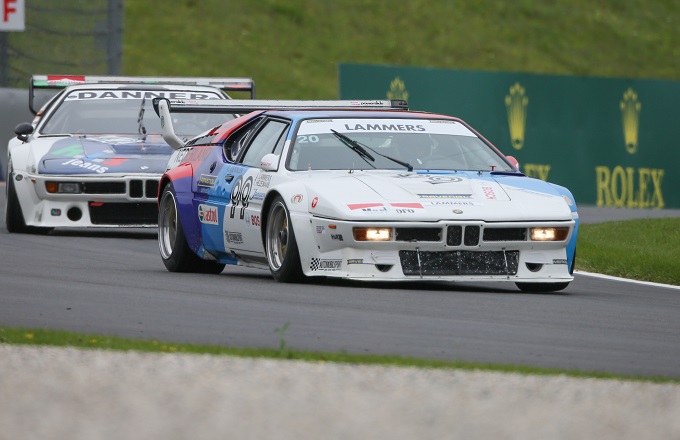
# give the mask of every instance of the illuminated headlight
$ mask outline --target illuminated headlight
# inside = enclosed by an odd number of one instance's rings
[[[359,227],[355,227],[353,230],[353,234],[355,241],[388,241],[392,240],[394,234],[392,228]]]
[[[52,193],[77,194],[81,193],[81,184],[74,182],[60,182],[48,181],[45,183],[47,192]]]
[[[564,241],[568,236],[569,232],[569,228],[565,227],[539,227],[535,228],[530,228],[530,236],[532,241]]]

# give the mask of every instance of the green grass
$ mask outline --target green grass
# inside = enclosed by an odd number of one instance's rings
[[[260,99],[332,99],[338,97],[337,63],[384,64],[474,70],[509,71],[590,76],[680,79],[680,3],[675,0],[618,0],[607,2],[580,0],[543,1],[539,0],[500,1],[496,0],[461,1],[445,0],[183,0],[169,3],[161,0],[126,0],[123,63],[123,73],[133,75],[247,76],[255,79]]]
[[[587,372],[540,368],[523,366],[482,364],[458,361],[444,361],[380,355],[359,355],[344,353],[307,352],[287,348],[283,342],[278,349],[234,348],[218,346],[174,343],[168,342],[137,340],[91,334],[87,334],[47,329],[14,328],[0,327],[0,343],[39,346],[73,347],[84,349],[102,349],[120,351],[134,350],[143,352],[197,354],[290,360],[297,360],[316,363],[325,362],[435,369],[450,369],[475,370],[532,375],[564,375],[572,377],[629,380],[660,383],[680,383],[680,380],[660,377],[645,377],[621,375],[599,372]]]
[[[675,285],[680,285],[680,218],[632,220],[580,226],[578,235],[576,269],[645,281],[650,281]]]

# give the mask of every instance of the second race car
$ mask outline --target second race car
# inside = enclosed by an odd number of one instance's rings
[[[158,182],[173,150],[162,140],[160,122],[151,108],[152,98],[228,99],[227,91],[242,91],[254,93],[254,82],[247,78],[114,77],[33,75],[30,82],[29,107],[36,115],[32,123],[20,123],[16,129],[17,136],[10,140],[8,150],[6,225],[9,232],[46,232],[56,227],[156,227]],[[223,122],[226,116],[202,117],[195,115],[176,115],[175,125],[180,136],[190,138]],[[34,91],[39,90],[60,89],[39,111],[34,108]]]

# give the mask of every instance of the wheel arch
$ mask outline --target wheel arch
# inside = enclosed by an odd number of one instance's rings
[[[195,252],[199,251],[202,242],[201,229],[198,225],[198,221],[193,208],[193,193],[192,189],[193,173],[193,168],[189,162],[167,171],[161,178],[159,185],[159,191],[158,200],[159,204],[162,193],[167,184],[172,184],[177,205],[178,214],[183,226],[188,246]]]

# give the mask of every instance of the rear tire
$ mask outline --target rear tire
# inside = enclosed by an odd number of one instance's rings
[[[11,162],[8,165],[6,188],[6,205],[5,209],[6,215],[5,221],[8,232],[13,233],[46,234],[50,232],[53,228],[27,226],[23,215],[14,183],[14,177],[12,173],[12,167]]]
[[[544,293],[551,292],[560,291],[566,288],[569,284],[569,282],[551,283],[529,283],[517,282],[516,284],[518,288],[524,292],[533,293]]]
[[[197,273],[220,274],[226,265],[217,262],[205,260],[197,256],[187,244],[186,238],[178,212],[178,208],[174,190],[172,184],[168,183],[163,190],[159,205],[158,229],[159,250],[165,266],[171,272]]]
[[[289,211],[281,197],[277,196],[273,201],[268,212],[265,236],[265,248],[267,259],[272,275],[276,281],[287,283],[300,282],[304,281],[305,277],[302,271],[299,251],[292,225]]]

